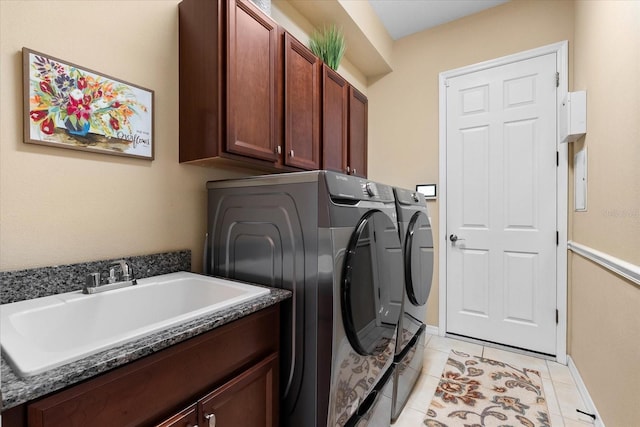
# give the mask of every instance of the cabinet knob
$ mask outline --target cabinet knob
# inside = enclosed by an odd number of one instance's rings
[[[347,174],[350,174],[351,172],[350,168],[348,165],[346,169]]]
[[[215,427],[216,425],[216,418],[215,414],[205,414],[204,417],[207,421],[208,419],[208,427]]]
[[[353,175],[357,174],[357,170],[354,168],[352,172]]]
[[[294,151],[292,150],[290,150],[290,153],[289,153],[292,158],[294,157]]]
[[[281,154],[282,151],[281,146],[277,146],[276,148],[276,152],[277,154]]]

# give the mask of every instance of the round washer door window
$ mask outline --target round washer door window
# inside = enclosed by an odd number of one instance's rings
[[[410,303],[416,306],[420,306],[426,304],[431,288],[433,272],[433,242],[432,233],[428,217],[424,212],[416,212],[412,217],[408,225],[407,230],[405,244],[405,283],[407,295]]]
[[[401,308],[401,298],[396,302],[398,292],[393,288],[398,286],[402,295],[402,257],[393,255],[401,252],[401,246],[396,227],[389,216],[378,210],[371,210],[361,218],[350,240],[345,257],[341,291],[341,302],[343,321],[347,337],[352,347],[361,355],[378,355],[386,349],[390,341],[394,339]],[[390,280],[395,271],[399,280]]]

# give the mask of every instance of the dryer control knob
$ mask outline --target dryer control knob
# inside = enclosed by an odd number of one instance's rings
[[[420,201],[420,199],[417,193],[412,193],[412,197],[414,202],[416,202],[416,203]]]
[[[371,182],[367,182],[365,186],[366,191],[369,196],[372,197],[377,196],[378,194],[377,188],[375,184]]]

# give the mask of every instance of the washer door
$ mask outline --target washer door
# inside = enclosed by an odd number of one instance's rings
[[[401,277],[403,277],[401,247],[396,227],[391,218],[379,210],[372,210],[363,216],[359,222],[347,248],[342,278],[341,295],[341,302],[343,321],[347,337],[354,350],[362,355],[377,355],[384,351],[394,337],[401,309],[402,297]]]
[[[431,288],[433,272],[433,242],[432,233],[428,217],[424,212],[419,211],[413,215],[408,225],[406,234],[404,251],[405,255],[405,283],[407,296],[411,303],[416,306],[421,306],[426,304]]]

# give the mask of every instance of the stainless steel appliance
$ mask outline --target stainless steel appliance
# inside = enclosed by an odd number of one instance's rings
[[[431,288],[433,272],[433,240],[429,217],[424,197],[421,193],[399,188],[394,188],[398,220],[398,227],[403,247],[404,265],[404,293],[403,308],[398,325],[398,336],[395,353],[394,388],[392,414],[392,422],[396,421],[405,405],[412,390],[421,373],[423,362],[425,335],[426,304]]]
[[[388,425],[391,416],[392,372],[397,324],[402,305],[403,261],[392,188],[356,177],[325,171],[314,171],[208,182],[208,236],[205,260],[205,271],[215,275],[293,290],[293,298],[284,304],[281,335],[282,354],[281,365],[282,405],[280,417],[284,426],[314,426],[375,425],[368,421],[374,419]]]

